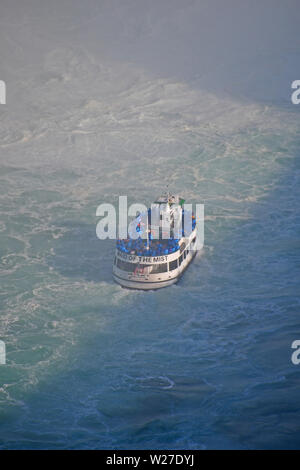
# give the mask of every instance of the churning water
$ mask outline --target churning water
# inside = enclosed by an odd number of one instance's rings
[[[300,448],[300,367],[291,363],[291,343],[300,337],[299,304],[300,191],[299,180],[299,128],[295,113],[274,107],[215,96],[189,87],[175,80],[155,79],[138,70],[115,70],[118,65],[98,64],[79,51],[50,52],[45,62],[43,74],[23,83],[23,111],[19,106],[1,108],[1,219],[0,223],[1,305],[0,339],[6,342],[6,365],[0,365],[0,448],[116,448],[201,448]],[[112,280],[114,241],[101,241],[96,238],[96,208],[102,201],[117,204],[119,195],[128,195],[130,202],[151,203],[165,188],[166,183],[189,202],[205,204],[205,245],[177,285],[157,291],[141,292],[123,289]],[[87,100],[78,73],[94,92]]]

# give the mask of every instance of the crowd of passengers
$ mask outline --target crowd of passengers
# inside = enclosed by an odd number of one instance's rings
[[[126,239],[121,239],[117,240],[117,248],[125,253],[131,254],[135,254],[139,256],[154,256],[167,255],[176,252],[179,248],[179,239],[172,237],[168,239],[152,239],[152,236],[150,232],[148,241],[140,237],[135,240],[130,238]],[[196,224],[195,216],[192,214],[192,231],[195,228]],[[184,236],[184,229],[181,234]]]
[[[139,238],[137,240],[133,240],[129,238],[130,239],[117,240],[117,247],[122,251],[129,254],[135,254],[139,256],[155,256],[166,255],[174,252],[179,249],[179,239],[175,239],[173,238],[165,240],[152,240],[150,237],[149,241]]]

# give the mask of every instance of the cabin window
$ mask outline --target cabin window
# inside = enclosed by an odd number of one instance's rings
[[[158,264],[152,265],[152,268],[150,274],[163,273],[168,271],[168,268],[167,263],[162,263],[164,264]]]
[[[181,265],[182,261],[182,259],[183,255],[182,254],[179,258],[179,265]]]
[[[147,275],[151,273],[151,269],[153,268],[153,265],[146,264],[132,263],[127,262],[119,259],[117,257],[117,267],[122,270],[124,271],[131,272],[137,275],[139,274],[142,275]],[[164,271],[154,271],[157,272],[166,272]]]
[[[184,251],[183,256],[184,256],[184,260],[185,259],[187,255],[187,251],[188,250]]]
[[[125,271],[129,272],[133,272],[138,266],[136,263],[132,263],[128,262],[118,259],[117,260],[117,267],[122,270]]]
[[[169,265],[169,270],[171,271],[177,269],[177,259],[175,260],[170,262]]]

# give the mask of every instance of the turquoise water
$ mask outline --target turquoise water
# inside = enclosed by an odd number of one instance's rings
[[[7,103],[0,108],[0,339],[6,343],[7,363],[0,366],[0,449],[128,448],[176,449],[247,448],[300,448],[300,367],[291,363],[291,343],[300,337],[299,304],[299,247],[300,243],[299,180],[300,139],[298,109],[291,104],[286,109],[214,94],[171,78],[157,78],[131,64],[107,63],[78,46],[61,45],[54,34],[39,33],[41,51],[36,50],[36,63],[16,48],[14,62],[10,60],[17,26],[31,52],[30,20],[2,24],[3,35],[9,93]],[[135,202],[149,205],[165,188],[168,182],[170,191],[178,193],[188,202],[205,203],[205,241],[202,249],[177,285],[157,291],[141,292],[123,289],[112,281],[112,270],[115,242],[96,239],[96,209],[103,201],[117,204],[119,195],[128,195],[129,204]]]
[[[192,150],[173,158],[167,157],[154,167],[153,181],[143,186],[142,175],[151,173],[153,162],[147,158],[122,160],[122,178],[117,174],[118,159],[102,160],[95,172],[78,164],[73,167],[6,164],[1,166],[1,339],[6,342],[8,364],[0,366],[0,448],[42,449],[87,448],[197,448],[300,448],[300,367],[291,363],[291,342],[300,337],[299,304],[299,228],[300,224],[299,145],[295,132],[249,129],[231,136],[231,144],[228,148],[228,136],[192,136]],[[127,194],[133,200],[150,203],[162,187],[158,174],[168,174],[174,188],[194,202],[205,202],[205,246],[177,285],[159,291],[139,292],[124,289],[113,283],[111,269],[115,242],[98,240],[95,235],[97,205],[102,202],[116,202],[118,194]]]

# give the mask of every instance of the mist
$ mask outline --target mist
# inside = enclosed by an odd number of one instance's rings
[[[88,0],[84,2],[78,0],[28,1],[2,0],[0,7],[0,55],[2,80],[11,80],[32,74],[42,68],[47,54],[58,48],[84,50],[100,61],[112,61],[144,69],[150,76],[187,82],[193,87],[222,95],[227,94],[240,98],[280,104],[290,102],[291,82],[300,77],[300,55],[299,0],[288,0],[284,2],[277,0],[228,0],[224,1],[216,0],[157,0],[151,1],[143,0]]]

